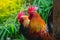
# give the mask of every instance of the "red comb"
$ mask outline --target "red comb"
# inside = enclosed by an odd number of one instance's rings
[[[35,11],[39,8],[35,6],[31,6],[29,7],[28,8],[28,13]]]
[[[18,22],[20,20],[21,16],[25,15],[26,14],[22,11],[23,12],[19,12],[18,15]]]

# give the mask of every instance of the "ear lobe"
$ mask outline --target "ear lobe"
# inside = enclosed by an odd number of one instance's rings
[[[20,18],[19,22],[22,24],[23,24],[24,20],[23,18]]]

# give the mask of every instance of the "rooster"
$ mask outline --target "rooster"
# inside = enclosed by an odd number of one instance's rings
[[[29,6],[27,11],[29,15],[30,23],[29,23],[29,36],[34,37],[34,38],[38,38],[36,40],[40,40],[39,37],[43,38],[41,40],[54,40],[53,37],[49,34],[49,32],[48,32],[48,28],[47,28],[45,21],[42,18],[37,11],[38,8],[37,7],[30,6],[30,7]],[[35,39],[34,40],[35,40]]]
[[[31,20],[29,20],[27,15],[24,15],[26,14],[22,11],[23,12],[19,12],[17,17],[18,19],[19,24],[20,22],[20,29],[19,30],[20,34],[21,34],[25,35],[23,36],[27,38],[28,37],[28,33],[29,29],[28,30],[28,25],[30,21]]]

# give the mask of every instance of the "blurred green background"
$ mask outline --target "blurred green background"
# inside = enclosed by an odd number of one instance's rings
[[[19,31],[20,25],[17,20],[17,16],[18,12],[24,10],[22,11],[26,11],[28,6],[29,6],[30,3],[32,6],[37,6],[38,8],[37,12],[38,12],[45,21],[47,23],[48,18],[50,11],[53,6],[53,0],[0,0],[0,40],[4,40],[3,39],[8,37],[14,39],[18,40],[16,39],[25,40],[26,40],[22,34],[20,35],[18,31]]]

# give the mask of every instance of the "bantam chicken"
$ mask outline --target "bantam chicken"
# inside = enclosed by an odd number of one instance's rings
[[[22,11],[23,12],[19,12],[17,17],[18,19],[19,24],[20,22],[20,29],[19,30],[20,34],[22,34],[27,38],[28,37],[28,33],[29,29],[28,30],[28,25],[30,21],[31,20],[29,20],[27,15],[24,15],[26,14]]]
[[[34,37],[34,38],[37,38],[36,40],[53,40],[52,36],[48,33],[48,28],[47,28],[46,24],[40,15],[39,15],[39,13],[37,12],[37,9],[38,9],[37,7],[33,7],[33,6],[28,7],[28,14],[29,14],[30,23],[29,23],[29,36]],[[42,39],[38,39],[40,36]],[[35,40],[35,39],[34,40]]]

